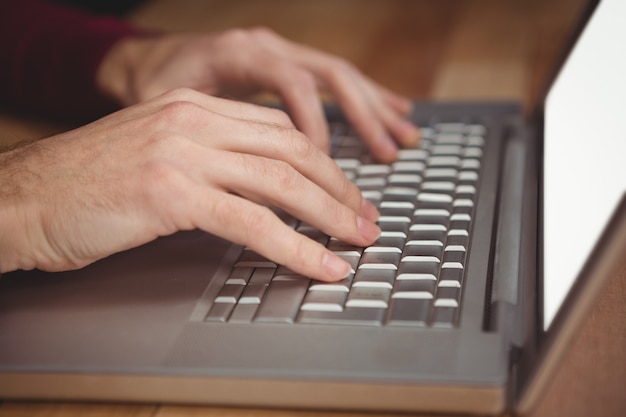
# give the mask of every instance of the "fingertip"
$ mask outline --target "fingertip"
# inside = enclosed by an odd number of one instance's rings
[[[360,214],[366,219],[372,222],[376,222],[379,218],[380,214],[377,208],[367,199],[363,198],[361,208]]]
[[[387,136],[381,141],[373,152],[375,157],[384,163],[391,163],[397,159],[398,149],[397,145],[394,140]]]
[[[359,233],[364,240],[366,244],[370,244],[377,240],[380,237],[381,231],[380,227],[373,222],[366,219],[362,217],[358,216],[357,219],[357,225]]]
[[[413,147],[419,144],[421,139],[421,135],[420,131],[416,125],[411,122],[407,120],[402,120],[399,125],[398,133],[399,137],[399,140],[403,146],[409,147]]]
[[[349,263],[348,263],[335,254],[329,251],[328,251],[323,255],[322,262],[322,267],[326,274],[328,281],[337,281],[347,277],[351,272],[352,269]]]

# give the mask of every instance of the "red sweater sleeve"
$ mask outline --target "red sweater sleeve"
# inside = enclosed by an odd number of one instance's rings
[[[41,0],[0,0],[0,106],[16,110],[74,119],[95,118],[115,109],[117,105],[103,96],[96,86],[96,74],[101,61],[112,46],[124,37],[138,35],[138,31],[122,20],[116,18],[90,15],[84,12]]]

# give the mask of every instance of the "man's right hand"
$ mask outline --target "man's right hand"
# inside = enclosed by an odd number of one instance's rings
[[[213,97],[189,89],[178,89],[120,111],[91,124],[0,155],[0,272],[34,268],[55,271],[79,268],[109,255],[178,231],[198,228],[246,246],[274,261],[312,278],[328,281],[341,279],[349,273],[350,266],[328,250],[285,225],[268,207],[277,207],[339,239],[357,245],[371,245],[381,232],[375,224],[378,213],[334,163],[303,134],[298,131],[283,112]]]

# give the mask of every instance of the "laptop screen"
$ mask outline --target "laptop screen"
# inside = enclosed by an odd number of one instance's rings
[[[595,11],[559,74],[547,97],[545,109],[544,150],[544,214],[543,290],[544,298],[544,330],[549,327],[558,309],[597,241],[626,188],[626,53],[624,46],[626,39],[626,0],[602,0]]]

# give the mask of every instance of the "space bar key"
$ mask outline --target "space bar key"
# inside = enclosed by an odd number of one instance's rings
[[[347,307],[343,311],[339,312],[329,311],[301,311],[298,317],[298,322],[302,323],[319,324],[363,325],[368,325],[381,326],[387,309],[383,308]]]

